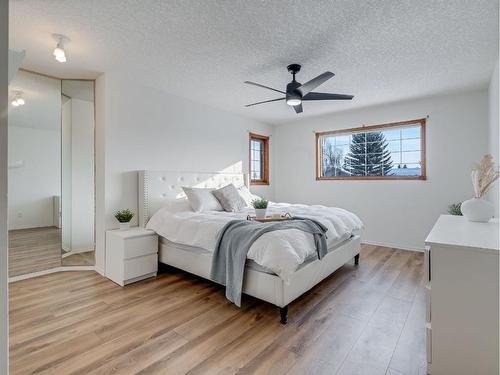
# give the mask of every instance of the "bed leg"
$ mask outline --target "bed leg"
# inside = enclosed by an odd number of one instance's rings
[[[355,255],[354,259],[354,263],[355,265],[359,265],[359,262],[360,254],[356,254],[358,255]]]
[[[280,320],[281,324],[287,324],[288,320],[288,306],[285,306],[280,308]]]

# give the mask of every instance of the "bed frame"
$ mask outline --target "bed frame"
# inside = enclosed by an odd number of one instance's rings
[[[271,303],[279,307],[281,323],[286,324],[288,319],[288,304],[312,288],[354,257],[354,263],[358,265],[361,240],[360,235],[355,235],[327,254],[323,259],[310,262],[296,271],[292,276],[288,285],[278,276],[246,267],[243,285],[243,293]],[[243,185],[248,186],[248,176],[240,173],[219,173],[163,171],[139,171],[139,225],[144,226],[152,215],[169,200],[185,198],[181,186],[220,188],[232,182],[237,188]],[[210,280],[211,257],[184,250],[171,243],[160,243],[159,250],[159,262],[175,267]]]

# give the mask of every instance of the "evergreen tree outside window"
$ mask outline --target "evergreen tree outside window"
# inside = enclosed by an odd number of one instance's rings
[[[426,119],[419,119],[388,124],[365,126],[358,128],[339,130],[327,132],[316,133],[316,151],[317,157],[316,176],[318,180],[351,179],[426,179],[425,168],[425,131]]]

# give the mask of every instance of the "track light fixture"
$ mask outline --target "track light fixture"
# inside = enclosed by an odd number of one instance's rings
[[[53,34],[53,36],[57,43],[56,47],[53,52],[53,55],[57,61],[63,63],[67,61],[66,52],[64,48],[64,43],[65,43],[69,42],[69,38],[65,37],[64,35],[58,34]]]

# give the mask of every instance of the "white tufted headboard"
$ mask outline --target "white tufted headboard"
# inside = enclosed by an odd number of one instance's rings
[[[224,173],[164,171],[147,171],[139,171],[139,226],[144,227],[149,219],[156,211],[164,206],[166,201],[182,198],[186,198],[181,187],[184,186],[205,188],[219,188],[231,183],[238,187],[245,185],[248,186],[248,175],[241,173]]]

